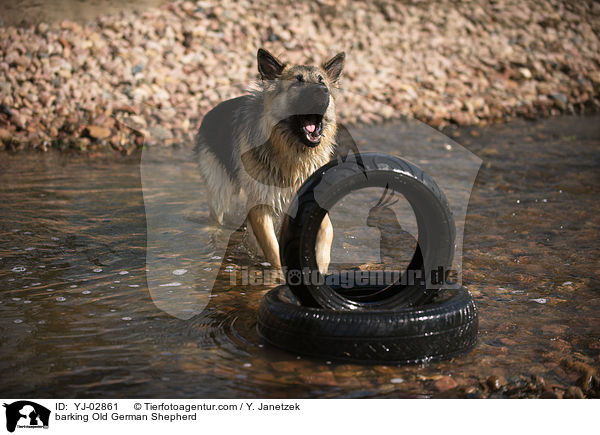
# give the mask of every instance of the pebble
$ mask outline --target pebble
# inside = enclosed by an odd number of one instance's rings
[[[586,397],[580,388],[576,386],[572,386],[567,389],[567,390],[564,395],[563,398],[568,399],[582,399]]]
[[[491,391],[494,392],[499,390],[504,386],[505,386],[507,382],[505,378],[501,376],[497,376],[493,375],[486,379],[486,384]]]
[[[587,392],[593,388],[595,383],[595,376],[593,372],[592,371],[588,371],[584,373],[577,379],[576,383],[580,387],[581,387],[582,390]]]
[[[442,377],[435,381],[434,384],[435,388],[439,391],[447,391],[455,388],[459,385],[458,384],[452,377],[448,376],[442,376]]]
[[[538,397],[541,399],[557,399],[559,398],[557,394],[554,392],[549,391],[545,391]]]
[[[531,79],[532,78],[532,74],[530,70],[526,68],[519,68],[519,72],[523,78],[527,79]]]
[[[542,388],[544,388],[546,384],[545,380],[542,376],[538,375],[532,375],[531,378],[532,382]]]
[[[565,94],[559,93],[554,93],[549,96],[554,100],[556,105],[562,110],[566,110],[566,109],[568,105],[568,98]]]
[[[111,130],[107,128],[99,126],[95,126],[91,125],[86,127],[85,131],[89,136],[90,137],[94,139],[104,139],[110,136],[111,134]]]

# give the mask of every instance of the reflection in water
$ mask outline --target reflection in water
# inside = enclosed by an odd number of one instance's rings
[[[329,210],[330,216],[334,230],[334,234],[329,271],[370,270],[377,270],[401,273],[406,270],[416,250],[418,231],[416,219],[409,202],[401,195],[379,187],[370,187],[357,190],[343,198]]]
[[[459,384],[453,395],[464,393],[492,374],[514,381],[531,374],[544,375],[547,384],[570,385],[578,378],[573,361],[598,368],[600,317],[598,252],[600,135],[597,118],[563,118],[535,123],[521,122],[479,130],[459,130],[457,140],[484,159],[469,205],[462,262],[463,281],[474,294],[480,309],[480,341],[474,352],[451,361],[413,367],[362,366],[300,358],[261,344],[254,329],[259,299],[268,287],[231,285],[229,271],[261,267],[261,259],[249,258],[233,235],[229,250],[207,267],[216,267],[216,279],[204,312],[188,320],[173,317],[158,308],[148,291],[146,263],[147,226],[140,175],[139,157],[128,160],[40,155],[3,155],[0,161],[0,328],[1,334],[0,387],[6,396],[67,397],[344,397],[444,395],[435,381],[448,374]],[[461,180],[462,168],[443,156],[457,145],[421,126],[403,123],[383,128],[356,130],[357,142],[366,137],[394,145],[388,151],[404,156],[426,169],[441,186],[449,186],[441,178]],[[187,278],[197,276],[198,258],[209,254],[209,244],[190,242],[160,260],[162,276],[169,276],[163,291],[175,299],[186,284],[197,290],[199,284]],[[182,201],[174,195],[171,210],[197,228],[205,224],[201,202]],[[194,181],[194,165],[173,151],[161,169],[174,172],[172,161],[180,161],[172,192]],[[456,217],[467,211],[461,200],[468,190],[445,190]],[[161,220],[153,230],[177,233],[180,224]],[[436,143],[439,154],[419,152],[419,144]]]
[[[403,264],[417,248],[418,233],[414,235],[404,229],[407,228],[406,223],[401,224],[399,217],[392,207],[400,201],[400,198],[394,198],[394,193],[390,191],[386,188],[378,202],[374,206],[369,209],[366,225],[375,228],[379,231],[379,247],[380,263],[385,264]],[[403,209],[410,210],[406,205]]]

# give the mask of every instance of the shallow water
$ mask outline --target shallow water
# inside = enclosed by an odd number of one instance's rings
[[[466,213],[463,251],[458,251],[456,268],[462,271],[462,281],[475,296],[480,312],[480,343],[471,353],[445,362],[409,367],[355,365],[310,359],[280,351],[262,343],[255,331],[257,307],[267,286],[232,286],[226,274],[218,274],[205,310],[185,321],[160,308],[150,282],[154,279],[146,262],[148,240],[173,241],[155,235],[185,233],[179,225],[184,221],[199,228],[206,222],[206,209],[201,204],[185,202],[198,182],[194,166],[183,151],[161,152],[144,161],[153,168],[157,184],[142,182],[139,156],[129,158],[68,156],[52,154],[0,155],[0,341],[0,388],[4,396],[24,397],[460,397],[491,375],[504,376],[512,383],[534,374],[544,376],[547,384],[572,385],[580,374],[568,368],[578,361],[597,368],[600,364],[599,213],[600,116],[585,118],[562,117],[533,123],[522,121],[479,129],[451,130],[455,142],[415,122],[359,129],[352,133],[361,145],[405,156],[427,170],[444,189],[457,219],[459,240],[463,239],[461,215]],[[192,237],[166,254],[157,266],[173,281],[183,285],[162,288],[167,295],[185,294],[186,279],[194,274],[209,251]],[[209,267],[239,269],[259,267],[261,261],[240,250],[225,254],[224,266],[215,261]],[[465,151],[459,159],[443,153],[458,149],[457,141],[483,160],[468,206],[471,179],[477,174],[479,159]],[[167,193],[170,214],[152,214],[152,199],[162,197],[157,186]],[[434,381],[449,374],[459,386],[446,393]]]

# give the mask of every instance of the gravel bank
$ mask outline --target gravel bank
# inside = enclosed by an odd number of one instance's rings
[[[533,117],[596,111],[600,106],[600,4],[589,1],[474,1],[467,4],[450,2],[338,1],[268,0],[228,2],[175,2],[139,13],[129,12],[103,17],[83,25],[68,21],[26,28],[0,27],[0,140],[7,149],[30,148],[90,149],[108,147],[127,153],[144,144],[189,145],[202,115],[220,100],[241,94],[241,89],[256,77],[255,52],[262,46],[291,62],[319,62],[344,49],[348,56],[342,87],[345,100],[339,112],[345,122],[376,122],[408,115],[440,128],[450,124],[464,125],[503,121],[513,117]]]

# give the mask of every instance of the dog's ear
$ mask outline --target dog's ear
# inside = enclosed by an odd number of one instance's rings
[[[260,74],[261,79],[272,80],[280,76],[282,72],[285,67],[286,66],[270,53],[264,49],[260,48],[257,53],[258,66],[258,70]]]
[[[345,53],[341,52],[336,55],[332,58],[323,64],[323,68],[326,72],[330,80],[334,83],[338,81],[341,75],[344,66],[345,58]]]

